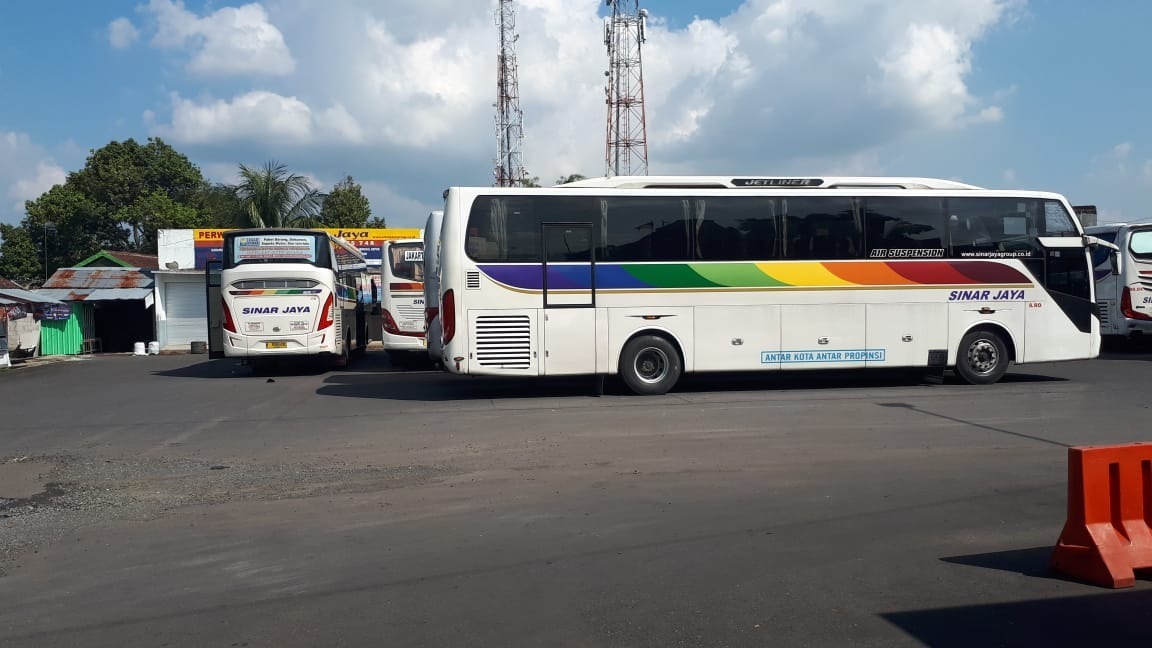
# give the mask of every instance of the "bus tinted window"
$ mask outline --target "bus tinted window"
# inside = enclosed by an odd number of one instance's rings
[[[862,233],[853,197],[798,197],[781,199],[786,235],[785,259],[847,259],[859,257],[862,250]]]
[[[689,238],[689,212],[691,200],[674,197],[649,197],[630,196],[602,198],[601,204],[605,220],[604,235],[604,246],[598,257],[608,261],[681,261],[690,259]]]
[[[699,198],[694,201],[696,220],[697,258],[710,261],[772,260],[778,257],[777,200],[772,198],[752,197]]]
[[[1044,211],[1041,200],[1013,198],[952,198],[948,199],[948,221],[953,256],[964,258],[969,257],[1007,258],[1040,256],[1042,252],[1033,237],[1040,235],[1040,224],[1044,219]]]
[[[1152,257],[1152,230],[1142,230],[1132,232],[1129,241],[1129,248],[1133,255],[1139,258],[1148,258]]]
[[[500,261],[517,262],[539,262],[543,256],[540,239],[542,222],[582,222],[597,223],[601,221],[601,210],[598,199],[591,196],[480,196],[473,203],[469,218],[466,241],[466,251],[473,260],[484,262]]]
[[[864,200],[866,207],[866,235],[870,256],[889,256],[888,250],[933,249],[941,250],[938,256],[943,256],[944,240],[944,223],[943,200],[936,198],[903,197],[869,197]]]

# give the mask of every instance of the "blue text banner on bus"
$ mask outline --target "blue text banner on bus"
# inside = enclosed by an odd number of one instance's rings
[[[422,230],[411,228],[326,228],[320,230],[344,239],[358,248],[364,256],[369,266],[379,266],[382,260],[382,250],[385,242],[393,240],[419,238]],[[221,260],[223,250],[223,235],[229,229],[193,229],[193,236],[195,267],[202,270],[209,260]]]

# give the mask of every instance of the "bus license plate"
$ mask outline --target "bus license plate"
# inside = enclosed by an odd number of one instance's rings
[[[286,341],[267,341],[266,344],[266,349],[286,349],[287,345]]]

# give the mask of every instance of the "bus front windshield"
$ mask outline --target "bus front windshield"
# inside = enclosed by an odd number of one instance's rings
[[[392,275],[396,278],[416,282],[424,282],[423,247],[421,243],[412,243],[410,244],[397,244],[389,246],[389,262]]]

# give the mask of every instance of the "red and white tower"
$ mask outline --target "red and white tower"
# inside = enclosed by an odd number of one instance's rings
[[[645,41],[645,24],[648,10],[638,8],[638,0],[605,0],[613,12],[605,22],[604,37],[609,59],[608,79],[606,89],[607,120],[606,155],[606,175],[648,175],[648,167],[641,46]]]
[[[522,153],[523,147],[523,114],[520,107],[520,98],[518,86],[518,71],[515,44],[518,38],[515,27],[515,13],[513,0],[500,0],[496,21],[500,34],[500,50],[498,56],[497,96],[495,125],[498,142],[498,154],[494,172],[496,186],[514,186],[522,184],[528,177],[523,165]]]

